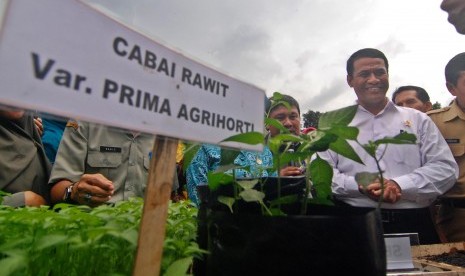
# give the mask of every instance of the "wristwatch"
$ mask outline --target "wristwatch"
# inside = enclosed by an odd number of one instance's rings
[[[75,183],[72,183],[72,184],[68,186],[65,190],[63,197],[63,202],[68,203],[72,203],[74,202],[71,197],[72,193],[72,190]]]

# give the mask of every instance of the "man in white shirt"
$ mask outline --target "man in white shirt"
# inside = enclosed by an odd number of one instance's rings
[[[413,232],[418,233],[421,244],[440,243],[428,207],[440,196],[453,186],[458,176],[458,168],[447,144],[436,126],[427,115],[414,109],[397,106],[386,97],[389,86],[388,61],[384,54],[377,49],[365,48],[354,53],[347,61],[347,82],[354,90],[357,96],[358,110],[350,125],[359,128],[358,143],[363,144],[386,137],[393,137],[402,132],[412,133],[417,137],[417,144],[404,145],[391,144],[379,146],[377,154],[378,158],[382,155],[380,165],[383,172],[384,184],[377,180],[365,187],[354,180],[357,172],[379,172],[375,160],[356,142],[350,143],[365,164],[361,164],[330,151],[325,152],[320,155],[333,166],[334,170],[332,189],[336,202],[344,206],[348,205],[356,207],[376,208],[381,197],[381,212],[383,216],[383,226],[385,233],[402,233]]]

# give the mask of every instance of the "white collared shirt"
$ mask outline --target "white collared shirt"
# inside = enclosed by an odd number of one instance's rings
[[[379,146],[377,154],[378,158],[385,152],[380,162],[384,179],[392,179],[400,185],[402,192],[401,200],[393,204],[383,203],[381,208],[396,209],[419,208],[428,206],[440,195],[444,193],[453,186],[458,176],[458,167],[445,140],[432,120],[426,114],[411,108],[397,107],[390,100],[380,114],[374,115],[359,105],[355,116],[350,125],[359,128],[358,140],[361,144],[387,137],[393,137],[403,131],[414,134],[417,138],[417,143],[413,145],[401,145],[391,144]],[[360,164],[356,162],[330,151],[319,153],[320,157],[328,161],[333,166],[334,172],[332,187],[333,194],[339,199],[351,205],[361,207],[377,207],[378,203],[361,194],[353,175],[359,172],[378,172],[374,159],[357,143],[350,141],[351,145],[364,163]]]

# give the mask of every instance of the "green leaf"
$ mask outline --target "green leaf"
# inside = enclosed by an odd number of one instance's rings
[[[303,140],[300,137],[292,134],[279,134],[269,139],[271,140],[280,141],[281,143],[288,142],[300,142]]]
[[[197,153],[201,146],[200,144],[191,144],[186,142],[185,145],[185,149],[183,155],[183,170],[185,174],[187,168]]]
[[[67,241],[67,236],[65,235],[60,234],[56,234],[54,235],[47,235],[42,237],[37,241],[37,245],[36,245],[38,250],[43,250],[47,248],[52,247],[65,242]]]
[[[335,142],[331,143],[329,148],[335,152],[343,156],[361,164],[363,164],[363,162],[355,151],[352,147],[346,140],[340,139],[338,138]]]
[[[246,132],[248,133],[243,133],[231,136],[221,141],[224,142],[237,142],[251,145],[262,144],[264,143],[264,134],[260,132]]]
[[[281,198],[273,199],[275,200],[270,201],[270,205],[271,209],[276,206],[278,206],[282,204],[291,204],[297,202],[299,198],[298,197],[297,195],[289,195],[285,196],[281,196]]]
[[[286,151],[279,154],[278,158],[274,158],[273,162],[277,163],[279,158],[279,160],[280,164],[276,164],[278,168],[288,164],[292,162],[298,164],[300,163],[312,154],[313,153],[308,151],[306,152],[286,152]]]
[[[355,105],[351,106],[340,109],[333,111],[327,112],[322,114],[319,120],[318,127],[320,129],[328,129],[334,126],[335,125],[341,125],[346,126],[351,122],[355,115],[358,107],[358,105]]]
[[[332,192],[331,189],[333,173],[333,169],[326,160],[324,160],[318,156],[311,162],[309,167],[313,185],[317,192],[317,198],[325,199],[331,196]]]
[[[238,185],[244,189],[245,190],[253,189],[255,186],[259,181],[258,179],[254,179],[252,180],[237,180]]]
[[[377,140],[374,142],[378,145],[383,144],[415,144],[416,142],[416,135],[404,132],[392,137],[386,137],[382,139]]]
[[[359,132],[359,129],[355,127],[350,126],[338,125],[334,125],[329,129],[326,131],[336,135],[340,138],[351,140],[356,140],[358,136]]]
[[[320,132],[314,137],[316,138],[308,143],[309,147],[310,150],[314,152],[326,151],[329,147],[331,143],[335,142],[337,140],[337,136],[335,134],[329,133]]]
[[[26,268],[28,262],[24,254],[25,253],[22,253],[18,250],[15,254],[11,254],[10,256],[5,258],[5,257],[0,260],[0,268],[1,266],[0,274],[1,276],[6,275],[21,275],[20,271]],[[12,252],[7,252],[10,253]]]
[[[365,150],[371,157],[376,158],[376,153],[377,145],[372,141],[370,141],[366,144],[362,145],[362,146]]]
[[[282,124],[279,120],[271,118],[265,118],[265,126],[272,126],[280,130],[280,133],[289,133],[289,130],[285,127]]]
[[[223,149],[222,147],[221,152],[220,165],[223,165],[234,164],[234,162],[237,157],[240,153],[240,151],[239,150],[227,149]]]
[[[273,109],[275,106],[284,105],[286,108],[291,109],[291,105],[287,102],[283,100],[283,96],[284,97],[280,92],[274,92],[272,97],[270,97],[270,100],[271,104],[269,110]],[[268,116],[270,114],[267,114],[267,118]]]
[[[235,199],[235,198],[223,196],[218,196],[217,200],[221,203],[222,203],[229,207],[229,208],[232,214],[233,213],[233,209],[232,207],[236,200]]]
[[[189,257],[181,259],[175,261],[168,267],[166,271],[163,275],[166,276],[177,276],[188,275],[187,273],[189,268],[192,263],[193,258],[192,257]]]
[[[221,185],[225,185],[230,184],[234,182],[234,179],[232,175],[226,173],[220,172],[222,173],[210,172],[209,172],[207,176],[208,181],[208,185],[211,190],[215,190]]]
[[[239,195],[244,201],[249,202],[263,202],[264,197],[265,199],[265,195],[264,193],[253,189],[248,189],[250,190],[245,190],[239,193]]]
[[[355,179],[357,183],[365,187],[370,184],[374,182],[375,180],[379,178],[379,173],[377,172],[373,173],[367,172],[360,172],[355,174]]]
[[[330,197],[326,198],[313,198],[308,200],[308,205],[311,205],[308,208],[311,208],[312,203],[313,204],[319,205],[323,205],[334,206],[334,203]]]
[[[272,216],[284,216],[287,214],[285,213],[279,208],[270,208],[269,210],[270,212],[268,213]]]
[[[282,141],[277,139],[270,139],[268,142],[268,146],[270,150],[273,154],[274,155],[279,154],[279,149],[281,145]]]

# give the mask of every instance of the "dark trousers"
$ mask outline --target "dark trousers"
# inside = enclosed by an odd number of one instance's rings
[[[441,243],[434,224],[431,211],[429,207],[424,208],[404,209],[380,209],[382,220],[384,234],[407,233],[418,233],[420,244],[436,244]],[[351,206],[341,201],[336,201],[336,205],[343,206]],[[366,207],[358,207],[362,209]]]
[[[429,207],[424,208],[406,209],[381,209],[384,233],[388,234],[399,233],[418,233],[420,244],[436,244],[441,243],[433,221],[431,211]]]

